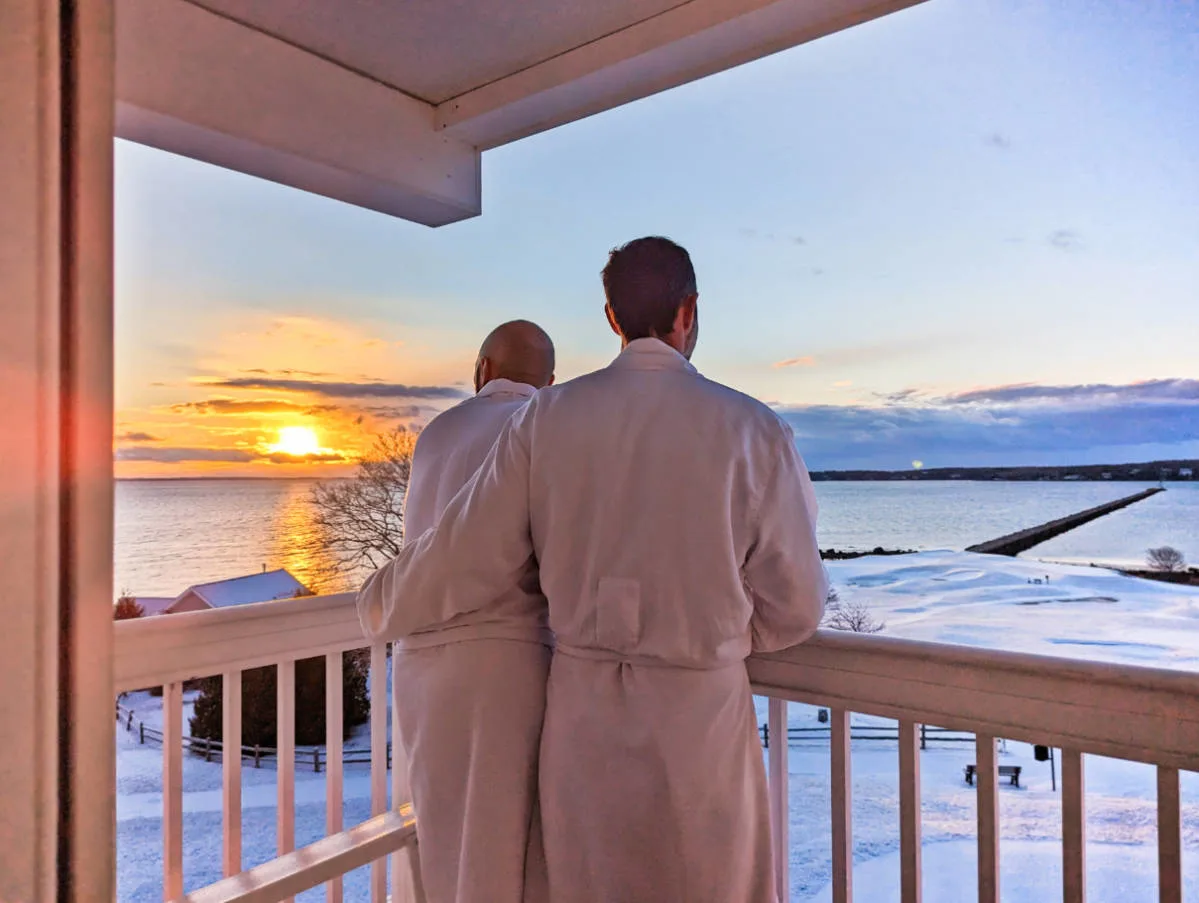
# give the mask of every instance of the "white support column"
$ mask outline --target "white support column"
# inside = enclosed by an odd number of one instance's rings
[[[852,816],[851,747],[851,714],[843,709],[833,709],[831,713],[830,736],[830,754],[832,825],[832,903],[852,903],[853,870]]]
[[[769,745],[768,752],[770,808],[776,891],[780,901],[790,900],[789,860],[789,744],[787,720],[787,702],[782,699],[770,698],[768,702],[768,725]]]
[[[398,673],[394,660],[397,650],[393,644],[392,649],[393,660],[391,690],[392,707],[391,720],[392,773],[391,790],[392,809],[398,811],[411,800],[406,753],[403,746],[395,707],[401,695]],[[414,843],[391,856],[391,903],[417,903],[417,888],[419,884],[419,863],[417,847]]]
[[[175,900],[181,897],[183,892],[182,785],[182,684],[170,683],[163,688],[162,704],[163,708],[163,838],[164,900]]]
[[[909,721],[899,721],[899,779],[901,878],[901,900],[905,903],[920,903],[922,896],[922,869],[921,792],[918,725]]]
[[[277,854],[281,856],[295,850],[295,767],[296,763],[295,740],[295,659],[288,659],[278,663],[277,680],[277,826]]]
[[[67,900],[115,897],[113,845],[114,751],[112,729],[112,219],[113,20],[110,1],[64,4],[54,0],[2,0],[0,8],[0,334],[0,548],[5,580],[0,638],[0,683],[5,693],[0,726],[0,900]]]
[[[1175,768],[1159,766],[1157,772],[1158,844],[1159,903],[1182,903],[1181,821],[1179,771]]]
[[[343,654],[339,652],[326,655],[326,808],[326,836],[332,836],[341,831],[343,826],[343,732],[344,720],[343,697]],[[326,883],[326,903],[341,903],[343,895],[343,882],[340,876]]]
[[[387,808],[387,769],[388,761],[387,738],[387,701],[386,658],[387,648],[385,643],[377,643],[371,646],[370,674],[369,679],[371,755],[371,815],[381,815]],[[387,889],[387,860],[372,862],[370,883],[372,903],[386,903]]]
[[[241,758],[242,734],[242,674],[240,670],[232,670],[222,674],[222,712],[223,846],[223,874],[226,878],[242,871],[242,793]]]
[[[1061,749],[1062,769],[1063,877],[1063,903],[1085,903],[1086,898],[1085,831],[1085,788],[1084,767],[1082,754],[1075,750]]]
[[[995,737],[980,734],[976,737],[977,763],[978,889],[978,903],[999,903],[999,827],[997,742]]]

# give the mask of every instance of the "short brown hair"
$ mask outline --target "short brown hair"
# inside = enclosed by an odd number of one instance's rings
[[[685,299],[697,293],[695,273],[688,251],[668,238],[654,236],[636,239],[611,251],[608,262],[601,274],[608,304],[624,338],[629,341],[643,338],[667,335],[671,332],[679,307]]]

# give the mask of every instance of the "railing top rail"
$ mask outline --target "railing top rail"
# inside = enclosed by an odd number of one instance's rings
[[[1199,771],[1199,675],[1138,667],[825,631],[804,644],[778,653],[752,657],[747,667],[756,693],[955,729]]]
[[[892,660],[915,662],[933,660],[943,664],[986,668],[991,671],[1019,674],[1043,674],[1050,672],[1057,676],[1091,682],[1199,695],[1199,673],[1142,666],[922,641],[828,629],[820,630],[805,643],[777,653],[757,654],[754,659],[766,661],[793,661],[823,652],[844,656],[868,655],[885,657]]]
[[[300,659],[367,646],[358,621],[352,592],[257,603],[193,612],[185,612],[119,621],[115,626],[114,689],[118,692],[218,674],[228,669],[244,669],[272,664],[284,659]]]
[[[1199,674],[822,630],[804,644],[778,653],[753,656],[748,665],[756,692],[952,728],[1199,770]],[[115,688],[116,692],[368,646],[360,630],[352,594],[338,594],[123,621],[116,624]]]

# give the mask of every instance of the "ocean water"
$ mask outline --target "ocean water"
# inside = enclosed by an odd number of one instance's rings
[[[190,585],[284,566],[317,592],[349,588],[329,573],[329,561],[319,548],[311,523],[311,480],[202,480],[120,480],[116,487],[115,588],[144,596],[174,596]],[[821,508],[818,529],[821,548],[868,550],[877,546],[922,550],[957,549],[1139,491],[1151,483],[899,482],[816,483]],[[1199,483],[1173,483],[1167,491],[1045,543],[1024,556],[1070,562],[1141,563],[1149,546],[1171,545],[1181,550],[1190,563],[1199,565]]]
[[[1142,491],[1157,483],[1105,482],[924,482],[898,481],[817,483],[815,488],[821,506],[817,530],[822,548],[862,550],[877,546],[923,550],[948,549],[956,550]],[[1181,550],[1191,564],[1199,565],[1199,482],[1166,483],[1167,491],[1068,532],[1027,552],[1024,557],[1079,563],[1142,564],[1148,548],[1169,544]]]

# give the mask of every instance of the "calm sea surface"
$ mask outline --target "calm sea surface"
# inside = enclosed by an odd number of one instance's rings
[[[309,496],[314,480],[214,480],[119,481],[116,488],[115,587],[135,594],[173,596],[192,584],[284,566],[319,592],[345,589],[329,579],[327,565],[314,543]],[[914,482],[816,483],[821,506],[819,529],[821,548],[854,549],[874,548],[957,549],[1139,491],[1150,484],[1115,483]],[[1141,563],[1147,547],[1170,544],[1184,552],[1189,563],[1199,564],[1199,483],[1174,483],[1165,492],[1043,544],[1026,555],[1062,561]]]

